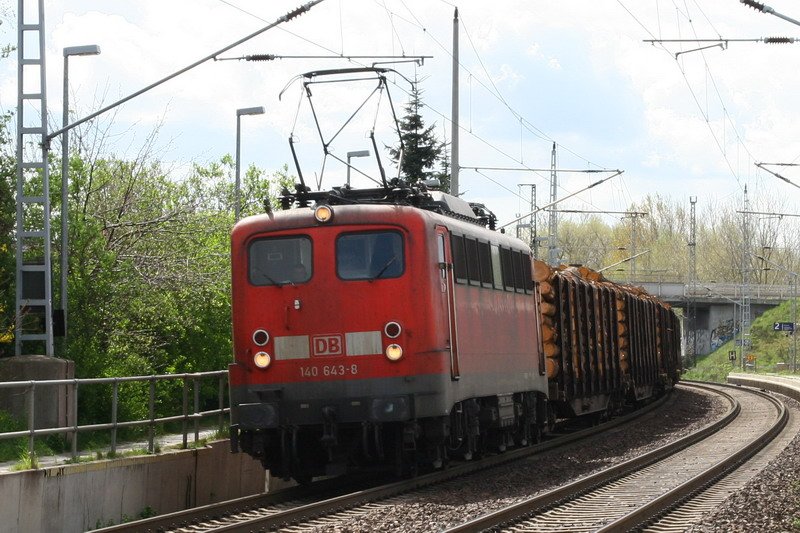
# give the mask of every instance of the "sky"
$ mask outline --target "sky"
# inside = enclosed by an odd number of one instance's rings
[[[348,151],[370,150],[372,157],[353,159],[355,168],[377,178],[377,165],[368,132],[374,129],[382,163],[393,173],[385,146],[395,146],[388,97],[402,116],[412,80],[420,80],[426,125],[434,125],[439,139],[451,138],[452,31],[454,6],[459,7],[460,166],[460,193],[466,200],[486,203],[503,224],[528,211],[529,189],[520,190],[519,183],[535,183],[539,205],[549,202],[549,171],[553,143],[557,146],[559,198],[577,192],[608,173],[566,172],[570,170],[621,170],[625,173],[559,204],[562,209],[624,211],[654,192],[688,208],[690,197],[697,197],[699,211],[708,212],[721,203],[741,203],[746,186],[753,209],[800,214],[800,189],[756,167],[755,163],[796,163],[800,161],[800,107],[796,104],[800,86],[800,43],[729,42],[698,51],[715,43],[647,43],[648,39],[800,37],[800,27],[732,0],[502,0],[498,2],[426,0],[324,0],[308,12],[219,55],[221,59],[268,53],[286,56],[430,56],[423,61],[388,64],[388,90],[372,96],[328,149],[344,160]],[[209,61],[123,105],[100,120],[109,133],[108,149],[119,156],[132,156],[157,127],[156,153],[177,175],[236,151],[236,109],[263,105],[265,115],[241,117],[242,165],[254,164],[271,171],[286,164],[295,172],[287,139],[294,137],[305,181],[327,188],[345,183],[345,166],[330,158],[322,168],[322,144],[298,75],[312,71],[369,65],[386,59],[333,58],[285,58],[267,62]],[[70,58],[70,106],[74,120],[124,97],[272,23],[301,4],[301,0],[119,0],[47,0],[45,11],[48,106],[55,127],[61,124],[63,47],[97,43],[103,52],[98,56]],[[374,79],[349,83],[316,83],[310,87],[324,138],[329,139],[377,86]],[[16,54],[0,62],[0,111],[16,108]],[[16,42],[16,2],[0,0],[0,44]],[[771,0],[766,4],[787,17],[800,19],[800,6],[788,0]],[[770,166],[796,184],[800,185],[800,168]],[[354,185],[370,184],[354,171]]]

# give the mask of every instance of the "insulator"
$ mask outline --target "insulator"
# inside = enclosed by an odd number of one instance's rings
[[[292,11],[288,13],[284,16],[284,21],[288,21],[294,18],[303,14],[309,10],[309,5],[305,5],[299,7]]]
[[[787,37],[765,37],[763,40],[764,43],[769,44],[789,44],[795,42],[795,38]]]
[[[740,0],[740,2],[758,11],[765,12],[766,10],[766,6],[762,3],[758,2],[754,0]]]
[[[248,55],[244,57],[248,61],[268,61],[275,60],[275,54],[254,54],[252,55]]]

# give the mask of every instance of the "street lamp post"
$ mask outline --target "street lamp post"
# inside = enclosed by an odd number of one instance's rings
[[[68,301],[67,290],[68,260],[68,192],[69,152],[68,153],[69,131],[65,130],[62,134],[62,152],[61,193],[61,243],[60,266],[61,281],[60,286],[60,294],[62,313],[63,333],[66,338],[67,322],[67,305]],[[62,128],[67,127],[69,116],[68,102],[69,98],[68,64],[70,56],[77,56],[96,55],[100,54],[100,47],[96,45],[83,45],[83,46],[64,47],[63,52],[64,61],[63,66],[63,95]]]
[[[361,150],[359,151],[351,151],[346,153],[347,161],[347,179],[346,183],[348,188],[350,187],[350,172],[351,168],[350,163],[351,158],[356,157],[366,157],[370,156],[370,150]]]
[[[237,109],[236,114],[237,118],[236,127],[236,158],[235,181],[235,220],[238,221],[240,217],[240,144],[241,146],[240,137],[241,121],[240,117],[243,115],[257,115],[264,114],[265,110],[263,106],[254,107]]]

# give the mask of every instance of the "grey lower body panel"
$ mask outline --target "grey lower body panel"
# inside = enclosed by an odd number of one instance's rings
[[[321,424],[333,418],[338,423],[384,422],[399,422],[416,419],[447,416],[455,403],[470,398],[526,391],[539,391],[546,394],[546,379],[537,377],[502,374],[463,377],[459,380],[452,380],[449,374],[428,375],[327,382],[300,382],[285,384],[268,384],[231,386],[232,423],[244,429],[271,428],[287,425],[308,425]]]
[[[450,409],[448,395],[442,393],[445,388],[444,380],[450,378],[439,375],[372,379],[354,381],[293,383],[284,385],[255,385],[231,387],[232,423],[244,429],[273,428],[285,425],[310,425],[321,424],[332,419],[339,423],[382,422],[397,422],[439,414],[446,414]]]

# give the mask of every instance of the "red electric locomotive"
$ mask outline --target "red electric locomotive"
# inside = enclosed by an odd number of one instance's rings
[[[494,225],[494,216],[483,208],[445,194],[401,185],[360,191],[344,188],[326,192],[285,192],[284,203],[301,207],[250,217],[238,223],[232,233],[234,363],[230,365],[231,440],[234,451],[242,450],[259,459],[274,475],[304,481],[318,475],[338,473],[356,465],[394,465],[398,470],[413,471],[418,464],[440,465],[451,455],[468,457],[486,450],[535,441],[547,420],[545,361],[540,340],[539,297],[532,280],[530,250],[523,242],[485,227]]]
[[[299,169],[295,192],[283,191],[281,211],[247,218],[236,225],[232,234],[234,364],[230,364],[231,447],[260,459],[273,475],[305,481],[316,475],[341,473],[352,467],[393,465],[399,473],[411,473],[421,464],[439,466],[451,455],[467,458],[484,451],[531,443],[558,416],[599,416],[625,401],[643,401],[669,388],[678,379],[680,350],[677,318],[666,306],[592,275],[583,280],[569,272],[542,271],[534,278],[530,250],[522,241],[494,231],[495,217],[482,206],[396,178],[388,181],[380,162],[378,144],[370,133],[381,176],[379,189],[353,189],[346,187],[310,192]],[[318,76],[376,76],[378,92],[388,92],[384,69],[353,68],[305,73],[304,91],[310,100],[310,86]],[[349,166],[329,148],[344,126],[327,138],[317,123],[325,154]]]

